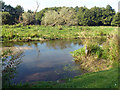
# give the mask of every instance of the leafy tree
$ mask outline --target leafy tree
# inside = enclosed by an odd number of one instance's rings
[[[5,5],[5,2],[1,1],[0,2],[2,5],[2,12],[9,12],[9,13],[11,16],[11,18],[7,18],[11,20],[6,20],[11,22],[8,24],[15,24],[16,23],[15,19],[16,15],[15,16],[16,10],[16,9],[10,5]]]
[[[90,9],[91,15],[90,14],[91,18],[90,19],[92,23],[88,23],[90,24],[88,25],[97,26],[103,25],[102,21],[101,17],[102,19],[102,8],[96,7],[96,6]]]
[[[18,5],[15,7],[16,11],[15,15],[17,20],[19,19],[19,17],[24,11],[23,7],[22,7],[19,5]]]
[[[54,10],[58,12],[60,11],[61,7],[50,7],[52,8],[48,8],[48,10]]]
[[[34,18],[32,13],[24,12],[19,18],[19,22],[23,24],[24,25],[34,24]]]
[[[106,8],[103,8],[102,15],[102,23],[105,25],[111,25],[112,20],[115,14],[115,10],[113,9],[112,8],[110,5],[107,5]]]
[[[80,7],[76,6],[75,8],[71,7],[56,7],[46,8],[38,12],[37,11],[39,7],[39,3],[37,1],[37,7],[35,11],[27,10],[29,11],[24,13],[24,9],[19,5],[18,4],[15,8],[10,5],[6,5],[5,2],[1,1],[0,0],[0,4],[2,5],[2,10],[3,14],[2,16],[3,20],[3,24],[14,24],[19,22],[25,24],[23,25],[31,24],[35,24],[52,25],[66,25],[70,26],[73,25],[90,26],[99,26],[104,25],[108,26],[113,25],[119,25],[119,14],[118,12],[115,16],[115,10],[109,5],[106,6],[106,8],[102,8],[96,7],[96,6],[90,9],[89,9],[84,6],[85,7]]]
[[[79,25],[82,25],[87,26],[85,25],[92,26],[107,25],[111,25],[112,20],[114,15],[115,15],[115,10],[111,8],[113,7],[109,6],[111,5],[107,5],[106,8],[92,7],[94,8],[89,9],[85,7],[80,7],[78,13],[77,11],[78,21]]]
[[[4,7],[3,11],[5,12],[9,12],[9,13],[11,16],[11,18],[7,18],[12,20],[11,21],[9,24],[15,24],[16,20],[15,22],[15,8],[14,8],[10,5],[4,5]],[[7,20],[9,21],[11,20]]]
[[[52,10],[57,11],[55,12],[59,12],[61,8],[62,7],[50,7],[52,8],[47,8],[40,10],[42,11],[37,12],[35,17],[38,24],[41,24],[42,20],[42,19],[47,11]]]
[[[50,25],[55,23],[57,18],[58,18],[58,13],[57,12],[53,10],[49,10],[49,11],[45,13],[45,15],[42,19],[42,24],[45,25]]]
[[[80,7],[78,13],[77,11],[78,23],[79,25],[84,26],[88,25],[90,17],[89,14],[90,16],[90,12],[88,8],[84,7]]]
[[[36,13],[36,16],[35,16],[37,23],[41,24],[42,20],[42,16],[43,18],[45,14],[45,12],[47,12],[46,8]]]
[[[5,24],[11,24],[11,14],[10,16],[9,12],[1,12],[0,13],[3,13],[1,14],[2,16],[2,22],[3,26]]]
[[[78,12],[79,11],[79,7],[77,5],[75,8],[75,12]]]
[[[66,7],[62,8],[59,12],[59,16],[60,18],[58,19],[62,20],[62,24],[61,22],[62,26],[64,24],[69,26],[73,25],[77,25],[78,23],[78,22],[75,10],[73,8],[69,8]]]
[[[36,20],[35,16],[36,18],[36,14],[39,7],[39,4],[36,0],[36,7],[35,11],[32,12],[31,10],[28,10],[28,12],[24,12],[19,18],[20,23],[23,23],[24,25],[35,24],[36,25],[37,24]]]
[[[26,11],[29,13],[33,13],[34,12],[30,10]]]
[[[1,1],[0,0],[0,4],[2,7],[2,11],[4,11],[5,2]]]
[[[114,17],[112,23],[113,26],[119,26],[120,28],[120,12],[118,12]]]
[[[45,25],[69,25],[67,26],[73,25],[77,25],[78,24],[76,14],[74,10],[75,9],[72,9],[64,7],[65,8],[60,9],[60,11],[56,12],[58,11],[53,10],[49,10],[49,11],[45,13],[45,15],[42,19],[42,24]]]

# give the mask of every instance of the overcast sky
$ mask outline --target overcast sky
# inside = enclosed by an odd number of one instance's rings
[[[112,6],[117,12],[118,10],[118,3],[120,0],[37,0],[40,4],[39,10],[38,11],[47,7],[53,7],[57,6],[55,7],[64,6],[73,7],[77,6],[82,7],[80,6],[85,6],[89,8],[96,6],[101,7],[106,7],[107,4],[108,6],[108,4]],[[36,0],[3,0],[8,6],[9,4],[14,7],[17,5],[21,5],[24,9],[26,12],[29,8],[31,10],[35,10],[36,6]]]

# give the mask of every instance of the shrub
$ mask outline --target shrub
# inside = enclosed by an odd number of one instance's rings
[[[9,12],[1,12],[0,13],[2,13],[2,22],[3,26],[5,24],[11,24],[11,20],[12,22],[11,18],[11,14],[10,16]]]
[[[34,20],[34,18],[33,13],[25,12],[22,14],[23,15],[19,17],[19,22],[25,25],[33,24]]]
[[[45,13],[45,15],[42,19],[42,24],[45,25],[53,25],[51,26],[56,25],[69,25],[67,26],[77,25],[78,24],[76,14],[74,10],[64,7],[65,8],[60,9],[60,11],[58,12],[54,10],[49,10],[49,11]]]

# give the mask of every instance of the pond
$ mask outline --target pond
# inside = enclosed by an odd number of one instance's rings
[[[77,65],[73,60],[73,58],[70,53],[70,52],[78,49],[83,47],[81,40],[53,40],[49,41],[45,41],[23,42],[17,42],[15,43],[11,42],[7,43],[3,43],[3,47],[23,47],[21,48],[27,47],[32,49],[25,49],[23,53],[23,57],[21,58],[22,62],[18,65],[17,66],[14,73],[15,73],[15,77],[10,80],[14,82],[12,83],[18,83],[22,82],[22,83],[26,82],[43,81],[55,81],[61,79],[73,77],[83,74],[82,69],[81,71],[79,65]]]

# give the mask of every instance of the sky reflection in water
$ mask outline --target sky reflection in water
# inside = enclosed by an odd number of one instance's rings
[[[24,51],[24,57],[22,59],[22,63],[18,65],[17,70],[16,68],[17,73],[16,76],[13,81],[16,83],[23,82],[41,81],[55,81],[59,79],[67,78],[76,76],[81,74],[83,73],[79,71],[81,70],[76,69],[72,70],[69,68],[73,67],[74,68],[79,67],[74,63],[73,58],[70,53],[70,52],[78,49],[82,47],[83,47],[80,40],[58,40],[56,41],[50,41],[40,42],[36,42],[16,43],[9,43],[3,44],[6,46],[27,47],[25,46],[34,48],[33,49],[27,50]],[[64,68],[69,67],[66,69]]]

